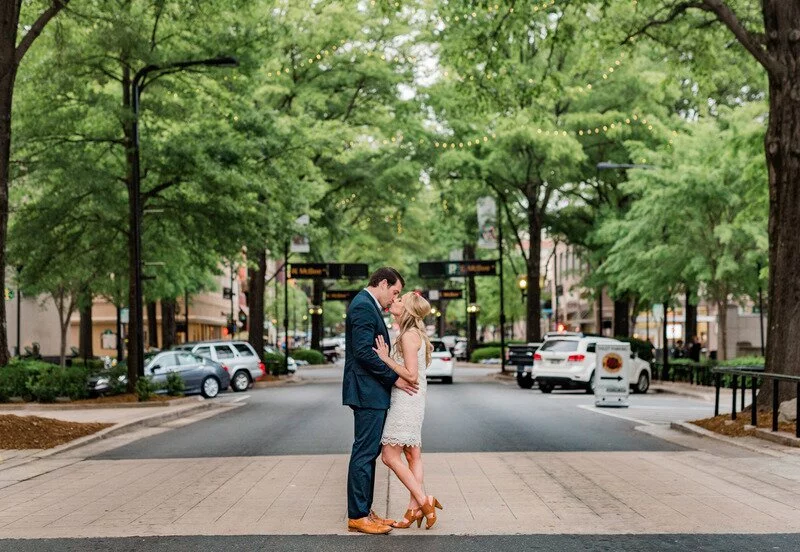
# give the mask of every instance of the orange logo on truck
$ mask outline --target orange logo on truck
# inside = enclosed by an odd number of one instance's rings
[[[623,360],[621,356],[613,352],[609,353],[603,357],[602,364],[605,370],[610,373],[614,373],[619,372],[622,368],[623,364]]]

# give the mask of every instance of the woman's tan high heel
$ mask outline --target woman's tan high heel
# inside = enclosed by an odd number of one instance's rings
[[[441,504],[439,504],[436,498],[432,496],[432,500],[430,503],[426,502],[421,507],[422,514],[424,515],[426,523],[426,530],[433,527],[437,520],[436,509],[436,504],[441,510]],[[421,519],[419,524],[421,525]]]
[[[421,512],[416,512],[412,509],[408,509],[405,513],[402,520],[396,522],[391,526],[394,528],[398,528],[403,529],[408,528],[416,521],[419,528],[423,516]],[[408,520],[407,523],[403,521],[404,520]]]

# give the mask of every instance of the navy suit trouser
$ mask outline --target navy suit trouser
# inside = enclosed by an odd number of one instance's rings
[[[380,442],[387,413],[387,409],[376,409],[351,407],[354,413],[354,441],[349,464],[347,493],[348,503],[348,518],[356,519],[368,516],[372,506],[374,492],[376,461],[380,454],[381,446]]]

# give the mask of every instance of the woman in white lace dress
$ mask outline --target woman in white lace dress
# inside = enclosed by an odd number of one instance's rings
[[[424,417],[427,386],[425,372],[430,362],[432,346],[426,334],[423,320],[431,311],[430,304],[418,294],[410,291],[391,306],[390,311],[400,327],[391,356],[388,346],[381,336],[377,338],[375,351],[381,359],[402,378],[410,382],[418,382],[419,388],[418,393],[410,395],[395,387],[391,395],[391,401],[382,436],[382,460],[397,476],[410,492],[411,498],[403,519],[392,525],[397,528],[408,528],[416,521],[419,528],[424,518],[429,530],[437,520],[435,508],[443,508],[435,497],[426,495],[423,488],[423,468],[421,450],[421,430]],[[408,464],[402,458],[404,452]]]

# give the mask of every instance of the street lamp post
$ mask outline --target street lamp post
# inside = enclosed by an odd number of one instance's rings
[[[133,328],[129,340],[129,362],[130,370],[135,369],[136,378],[144,376],[143,311],[141,237],[141,217],[142,213],[141,196],[140,151],[139,129],[140,95],[146,85],[154,80],[157,76],[145,83],[148,74],[160,72],[164,74],[178,72],[191,67],[200,66],[234,67],[238,65],[237,59],[230,57],[220,57],[210,59],[176,62],[164,65],[148,65],[136,72],[131,85],[131,98],[133,117],[131,128],[132,139],[131,158],[131,174],[129,208],[129,218],[130,234],[129,251],[132,275],[130,287],[130,322]],[[133,385],[133,378],[129,378],[129,385]]]

